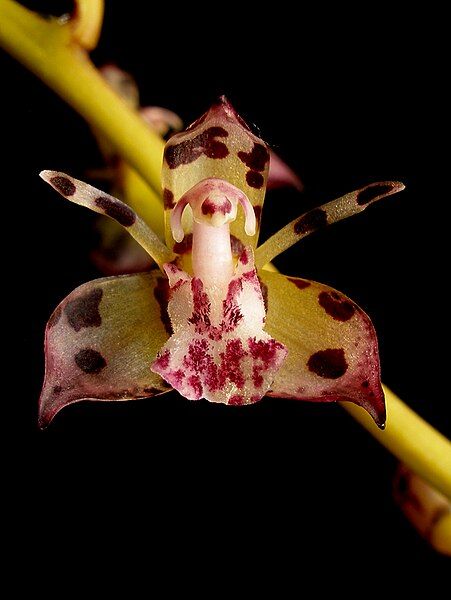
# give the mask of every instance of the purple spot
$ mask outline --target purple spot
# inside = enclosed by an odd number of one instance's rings
[[[235,256],[240,255],[243,251],[245,247],[241,240],[235,236],[234,235],[230,235],[231,246],[232,254]]]
[[[55,176],[50,179],[51,184],[64,196],[69,197],[74,195],[76,191],[76,187],[73,182],[66,177],[60,176]]]
[[[294,229],[295,233],[299,235],[308,233],[316,230],[327,225],[327,213],[323,209],[317,208],[310,211],[301,217],[294,225]]]
[[[260,285],[261,290],[264,304],[265,312],[269,311],[268,310],[268,286],[259,278],[258,278]]]
[[[393,191],[393,186],[388,184],[374,184],[365,188],[358,193],[356,201],[361,206],[368,204],[377,198],[384,195],[388,194]]]
[[[59,385],[57,385],[53,387],[53,392],[55,395],[59,395],[63,391],[63,387]]]
[[[346,373],[348,366],[345,357],[344,350],[340,348],[341,349],[330,349],[319,351],[310,356],[307,365],[310,371],[321,377],[328,379],[337,379]]]
[[[166,188],[164,188],[163,193],[163,200],[165,209],[170,209],[174,207],[175,205],[174,199],[174,195],[172,191]]]
[[[193,234],[191,233],[186,235],[185,235],[184,239],[180,242],[176,242],[173,247],[173,251],[177,254],[182,255],[187,253],[191,251],[192,249],[193,238]]]
[[[309,287],[312,284],[309,281],[296,278],[288,278],[290,277],[286,278],[292,283],[299,289],[301,290]]]
[[[135,223],[136,215],[132,209],[120,201],[106,196],[102,196],[95,199],[95,204],[104,211],[104,213],[114,219],[123,226],[128,227],[132,226]]]
[[[170,169],[174,169],[183,164],[189,164],[195,161],[203,154],[209,158],[218,159],[223,159],[229,155],[229,151],[225,143],[216,139],[219,137],[228,137],[228,132],[222,127],[214,126],[207,129],[192,139],[186,140],[174,145],[167,146],[165,152],[165,159]]]
[[[202,204],[202,214],[207,215],[212,215],[218,213],[225,215],[231,212],[232,207],[231,203],[226,197],[221,205],[213,201],[208,197]]]
[[[243,396],[237,394],[232,396],[231,396],[228,402],[228,405],[235,406],[241,406],[245,404],[245,400]]]
[[[258,189],[262,188],[264,184],[264,177],[259,172],[253,171],[251,170],[246,173],[246,180],[248,185],[253,188]]]
[[[169,281],[165,278],[162,277],[157,279],[156,285],[154,289],[154,296],[159,305],[160,309],[160,318],[162,322],[167,333],[171,336],[173,332],[168,310],[167,311],[170,294]]]
[[[83,371],[88,374],[97,374],[101,372],[104,368],[106,366],[106,362],[102,355],[97,351],[90,348],[86,348],[81,350],[75,355],[74,359],[77,366]]]
[[[162,355],[158,355],[154,363],[154,365],[161,369],[166,370],[169,366],[170,358],[170,354],[169,350],[165,350]]]
[[[256,171],[263,171],[266,165],[269,161],[270,157],[269,153],[267,149],[264,145],[260,143],[254,142],[254,146],[251,152],[247,153],[242,151],[238,152],[238,156],[241,161],[249,167],[249,169]]]
[[[318,299],[319,304],[326,312],[329,315],[335,320],[345,322],[352,318],[355,312],[355,307],[352,302],[342,296],[335,291],[327,292],[324,291],[319,294]]]
[[[203,387],[200,379],[198,375],[193,375],[189,377],[187,381],[193,390],[194,394],[199,398],[201,398],[203,391]]]
[[[98,287],[87,294],[68,302],[65,308],[65,312],[71,327],[78,333],[82,328],[95,327],[99,327],[102,322],[101,316],[99,312],[99,307],[103,294],[103,290]]]

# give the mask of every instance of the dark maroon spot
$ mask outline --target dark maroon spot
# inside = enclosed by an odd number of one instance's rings
[[[186,140],[173,145],[166,146],[165,155],[165,159],[170,169],[174,169],[183,164],[189,164],[195,161],[203,154],[209,158],[218,159],[222,159],[228,156],[229,151],[225,143],[215,139],[218,137],[228,137],[228,132],[223,128],[218,126],[214,126],[207,129],[192,139]]]
[[[257,223],[259,226],[261,219],[262,207],[260,206],[255,206],[253,207]]]
[[[310,211],[301,217],[294,225],[294,230],[297,235],[309,233],[327,225],[327,214],[323,209],[317,208]]]
[[[205,339],[197,339],[189,344],[187,356],[184,357],[184,366],[190,369],[196,373],[200,373],[207,369],[211,357],[208,353],[209,348],[208,343]]]
[[[77,366],[83,371],[88,374],[97,374],[101,372],[106,366],[106,362],[103,356],[97,351],[90,348],[86,348],[81,350],[75,355],[74,359]]]
[[[188,383],[192,388],[196,396],[201,397],[203,392],[203,387],[201,383],[200,379],[198,375],[193,375],[188,378]]]
[[[68,178],[61,176],[55,176],[50,179],[51,184],[63,195],[67,197],[74,195],[76,191],[76,186]]]
[[[169,350],[165,350],[162,355],[158,355],[155,361],[155,366],[156,366],[161,369],[166,370],[169,366],[170,358],[170,354]]]
[[[260,360],[263,364],[264,368],[267,369],[274,364],[278,351],[284,348],[282,344],[273,339],[267,340],[256,340],[256,338],[248,338],[248,345],[251,355],[254,360]]]
[[[269,311],[268,310],[268,286],[259,278],[258,278],[260,285],[261,290],[264,304],[265,312]]]
[[[253,382],[255,388],[260,388],[263,384],[264,379],[263,378],[261,374],[261,373],[263,369],[261,366],[255,365],[253,367],[253,372],[252,376]]]
[[[264,184],[264,177],[259,173],[255,171],[248,171],[246,174],[246,180],[248,185],[256,189],[260,189]]]
[[[48,323],[48,328],[51,328],[55,326],[59,321],[61,317],[62,313],[62,307],[58,306],[54,311],[50,317]]]
[[[238,156],[241,161],[248,166],[251,170],[258,171],[263,171],[266,165],[269,161],[270,157],[269,153],[267,149],[263,144],[255,142],[252,151],[248,153],[242,151],[238,152]]]
[[[240,339],[232,339],[227,342],[225,352],[220,354],[222,360],[221,369],[223,372],[224,379],[228,379],[238,387],[238,389],[243,389],[245,382],[245,378],[240,365],[241,361],[247,354],[244,350],[242,343]]]
[[[243,396],[239,395],[236,394],[229,398],[228,405],[236,406],[240,406],[244,404],[245,402],[245,400]]]
[[[188,320],[191,324],[195,325],[195,331],[198,333],[203,333],[209,329],[211,325],[210,316],[211,304],[208,295],[204,292],[203,283],[199,278],[194,277],[191,281],[191,287],[193,295],[193,311],[192,315]]]
[[[221,205],[213,201],[208,197],[202,204],[202,214],[207,215],[212,215],[218,213],[225,215],[231,212],[232,207],[231,203],[226,197]]]
[[[393,191],[393,186],[386,184],[374,184],[376,185],[371,185],[365,188],[358,193],[356,201],[360,206],[365,205],[371,202],[380,196],[387,194]]]
[[[63,387],[59,385],[56,385],[55,387],[54,385],[53,392],[56,396],[57,395],[61,394],[62,390],[63,392]]]
[[[368,380],[364,380],[361,384],[361,387],[366,389],[367,388],[368,388],[370,384]]]
[[[294,278],[287,278],[288,280],[289,281],[295,285],[296,285],[297,288],[302,290],[303,289],[308,288],[311,284],[311,282],[305,280]]]
[[[346,373],[348,367],[343,349],[328,349],[314,353],[308,360],[307,365],[310,371],[321,377],[329,379],[336,379],[342,376]]]
[[[249,261],[249,257],[248,252],[246,248],[244,248],[240,255],[238,260],[244,265],[247,265]]]
[[[232,254],[236,256],[241,254],[245,247],[241,240],[232,234],[230,237]]]
[[[175,205],[174,199],[174,195],[172,191],[166,188],[164,188],[163,193],[163,200],[165,209],[170,209],[174,207]]]
[[[326,292],[324,291],[319,294],[318,299],[319,304],[326,312],[329,315],[335,320],[345,322],[352,318],[355,312],[355,307],[352,302],[347,299],[336,292]]]
[[[102,196],[95,199],[95,204],[105,212],[105,214],[116,220],[117,222],[126,227],[130,227],[135,223],[136,215],[132,209],[120,201],[104,196]]]
[[[65,306],[65,312],[71,327],[77,332],[86,327],[99,327],[102,322],[101,316],[99,311],[99,307],[103,294],[103,290],[98,287],[87,294],[71,301]]]
[[[191,251],[192,250],[193,234],[191,233],[186,235],[185,235],[184,239],[180,242],[176,242],[173,247],[173,251],[177,254],[182,255],[187,253]]]
[[[154,289],[154,296],[159,305],[160,309],[160,318],[162,322],[167,333],[170,335],[173,333],[170,318],[167,310],[170,294],[169,281],[165,278],[162,277],[157,279],[157,283]]]

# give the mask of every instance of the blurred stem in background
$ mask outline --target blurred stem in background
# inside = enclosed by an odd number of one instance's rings
[[[0,0],[0,44],[13,56],[39,77],[108,139],[117,151],[146,181],[151,190],[149,211],[159,223],[163,213],[160,179],[164,141],[149,129],[137,113],[132,109],[110,88],[89,59],[88,51],[94,48],[99,38],[103,15],[103,0],[78,0],[72,18],[44,18],[11,0]],[[404,404],[392,391],[385,387],[388,417],[386,430],[379,430],[364,410],[350,403],[341,403],[350,414],[411,470],[435,488],[430,494],[440,493],[451,500],[451,443]],[[451,552],[451,516],[449,502],[442,497],[440,519],[432,519],[427,537],[435,548],[443,552]],[[423,482],[422,493],[426,497],[429,486]]]

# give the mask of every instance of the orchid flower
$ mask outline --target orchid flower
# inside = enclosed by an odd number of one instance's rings
[[[163,236],[163,221],[161,211],[155,210],[154,193],[139,174],[122,159],[102,133],[94,128],[92,129],[107,166],[104,170],[89,171],[90,176],[111,180],[112,194],[133,208],[159,236]],[[108,275],[142,271],[150,268],[152,262],[149,255],[123,230],[109,220],[101,220],[99,227],[101,238],[101,246],[93,252],[92,257],[99,269]],[[179,116],[170,110],[156,106],[140,106],[138,85],[132,76],[115,65],[107,64],[98,70],[115,92],[133,109],[138,110],[140,115],[150,129],[166,139],[183,128],[183,123]],[[300,179],[288,165],[273,151],[269,148],[269,169],[266,189],[290,187],[302,192],[303,185]]]
[[[268,172],[269,152],[265,143],[253,134],[224,96],[184,132],[171,137],[165,147],[162,177],[166,224],[166,246],[131,208],[117,199],[67,175],[44,170],[40,176],[68,199],[114,219],[138,241],[160,268],[160,272],[97,280],[80,286],[61,303],[52,316],[46,330],[46,376],[40,403],[40,423],[44,427],[63,406],[83,399],[122,400],[156,395],[173,388],[190,400],[205,399],[230,405],[252,404],[266,395],[322,402],[346,400],[363,406],[381,428],[385,422],[384,396],[381,386],[376,334],[368,316],[350,300],[328,286],[271,272],[262,268],[284,250],[313,231],[361,211],[375,201],[404,189],[400,182],[374,183],[302,215],[257,248],[257,238]]]
[[[316,228],[363,210],[368,204],[397,189],[397,184],[374,184],[300,217],[257,249],[258,226],[268,163],[259,168],[234,169],[229,155],[215,160],[225,171],[205,169],[213,164],[193,141],[193,129],[185,139],[185,152],[169,151],[169,162],[177,156],[196,158],[170,169],[167,159],[164,164],[167,246],[136,215],[136,211],[111,197],[65,175],[48,173],[44,176],[67,197],[119,220],[125,229],[139,241],[161,268],[146,274],[101,279],[81,286],[65,299],[49,321],[46,337],[47,370],[42,399],[41,425],[45,425],[65,405],[83,398],[120,400],[163,393],[170,387],[151,367],[167,372],[160,360],[166,349],[174,353],[173,336],[185,343],[178,319],[182,317],[174,272],[189,296],[202,280],[193,271],[195,264],[209,266],[207,261],[193,260],[203,238],[196,233],[202,227],[230,228],[234,280],[244,287],[235,304],[245,318],[249,315],[246,299],[253,298],[254,308],[266,321],[251,320],[251,330],[245,332],[243,318],[235,323],[239,341],[244,333],[266,348],[274,346],[276,359],[263,374],[260,395],[268,385],[268,394],[315,400],[352,400],[341,403],[348,413],[431,489],[451,499],[451,445],[447,439],[412,410],[388,386],[382,385],[388,410],[387,429],[380,430],[359,402],[382,424],[384,416],[376,341],[370,320],[352,302],[330,288],[300,279],[286,278],[268,270],[264,263]],[[117,154],[150,188],[144,205],[163,228],[161,174],[164,144],[160,135],[146,125],[142,115],[118,96],[88,57],[99,37],[104,6],[102,0],[75,0],[73,13],[62,18],[45,18],[13,0],[0,0],[0,45],[60,96],[111,144]],[[202,215],[200,224],[192,218],[200,197],[187,193],[206,179],[222,181],[223,189],[212,188],[211,214]],[[182,219],[183,241],[177,242],[172,236],[168,211],[182,199],[188,202]],[[434,540],[443,552],[451,543],[451,519],[442,517],[434,527]],[[253,368],[265,364],[252,356],[246,358],[244,399],[255,401],[247,386],[255,386]],[[234,137],[225,125],[226,136],[207,136],[208,152],[223,152]],[[230,155],[252,158],[253,143],[264,143],[241,136],[245,149],[232,148]],[[219,293],[216,289],[210,313],[210,328],[223,325],[214,320],[220,311]],[[206,325],[195,337],[206,342],[207,320],[203,318],[185,327]],[[247,199],[253,207],[256,219],[256,232],[252,235],[252,214],[247,210],[248,221],[241,212],[248,208]],[[260,283],[259,294],[254,275],[245,277],[254,263]],[[264,182],[259,190],[243,180],[248,174],[252,183]],[[262,313],[260,295],[268,300],[266,315]],[[174,216],[174,227],[181,238],[180,224]],[[231,203],[231,212],[226,202],[217,202],[221,195]],[[189,179],[177,176],[189,172]],[[247,278],[256,284],[251,290]],[[322,354],[326,349],[339,352]]]

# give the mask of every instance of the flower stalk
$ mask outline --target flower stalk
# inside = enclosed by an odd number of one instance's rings
[[[54,19],[46,20],[11,0],[0,0],[0,44],[12,55],[40,78],[107,138],[125,160],[138,171],[155,192],[151,200],[155,211],[162,211],[160,174],[164,144],[160,137],[149,129],[135,111],[130,108],[110,89],[89,59],[88,51],[96,45],[101,25],[103,2],[79,1],[74,16],[69,20]],[[409,408],[388,388],[384,386],[388,415],[386,430],[381,431],[364,410],[350,403],[342,403],[343,407],[382,444],[404,463],[446,496],[451,499],[451,445],[449,441]],[[264,264],[271,253],[260,257],[260,263]]]
[[[385,430],[380,430],[366,412],[359,407],[347,402],[342,402],[341,405],[374,437],[400,460],[451,500],[451,443],[447,439],[412,410],[393,393],[385,384],[384,388],[387,410],[387,422]]]

